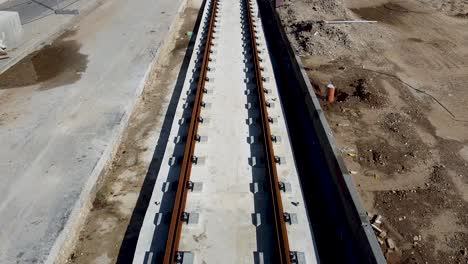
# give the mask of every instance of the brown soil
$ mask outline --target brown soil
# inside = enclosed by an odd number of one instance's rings
[[[119,263],[130,263],[134,252],[127,252],[125,245],[133,243],[139,232],[135,226],[130,225],[130,219],[136,223],[144,218],[144,213],[135,218],[134,213],[138,201],[147,199],[147,194],[141,194],[144,183],[149,185],[154,176],[149,170],[150,164],[154,165],[155,142],[158,142],[159,135],[163,133],[160,129],[164,119],[165,111],[170,99],[190,38],[185,32],[192,31],[198,14],[198,8],[189,7],[192,3],[188,0],[188,5],[176,21],[174,32],[162,48],[156,65],[148,80],[145,88],[141,97],[141,101],[130,119],[129,125],[111,167],[105,174],[95,197],[92,208],[79,235],[78,240],[66,263],[116,263],[119,259]]]
[[[412,0],[408,1],[372,0],[299,0],[289,1],[278,10],[291,42],[300,55],[318,97],[325,98],[326,84],[333,83],[337,88],[337,101],[331,105],[322,100],[322,105],[348,168],[353,176],[365,206],[370,214],[379,214],[383,216],[383,222],[380,227],[385,233],[377,233],[384,253],[389,263],[468,263],[468,126],[468,91],[466,87],[468,80],[468,2],[464,0]],[[325,24],[321,20],[350,20],[354,19],[378,20],[377,24]],[[389,238],[396,242],[396,250],[389,249],[385,241]]]

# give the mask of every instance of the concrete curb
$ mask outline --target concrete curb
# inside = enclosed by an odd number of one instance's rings
[[[45,263],[49,264],[56,263],[65,263],[71,252],[78,238],[79,232],[89,212],[92,207],[92,203],[98,190],[99,184],[111,165],[112,161],[116,154],[127,129],[130,118],[134,112],[138,104],[141,100],[141,95],[147,83],[148,78],[153,70],[158,66],[161,52],[171,38],[164,38],[164,40],[159,44],[155,55],[136,90],[133,102],[129,103],[127,112],[121,117],[120,124],[115,130],[113,140],[106,149],[97,163],[83,189],[78,200],[74,206],[67,221],[66,222],[63,229],[57,238],[51,250]],[[169,36],[176,33],[176,25],[175,21],[180,18],[182,11],[187,7],[187,0],[182,0],[175,16],[165,35]]]

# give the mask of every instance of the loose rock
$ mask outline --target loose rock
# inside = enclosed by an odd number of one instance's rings
[[[390,238],[389,238],[385,241],[387,241],[387,244],[388,248],[393,249],[396,247],[394,241]]]

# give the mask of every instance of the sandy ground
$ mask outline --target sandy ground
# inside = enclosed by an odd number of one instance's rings
[[[337,102],[333,104],[322,103],[329,122],[369,214],[383,215],[382,232],[377,232],[384,253],[389,263],[468,263],[468,119],[466,115],[468,108],[468,0],[437,1],[433,0],[390,1],[384,0],[299,0],[287,2],[279,10],[290,39],[302,59],[318,96],[324,97],[326,83],[333,82],[338,89]],[[347,24],[331,25],[325,24],[320,20],[337,20],[356,19],[375,20],[379,23],[352,25]],[[396,243],[395,249],[389,248],[388,238]]]
[[[143,220],[145,210],[148,203],[163,153],[160,150],[165,148],[164,143],[165,134],[169,132],[165,125],[165,120],[173,120],[170,116],[170,110],[173,100],[173,90],[190,38],[187,33],[192,31],[198,14],[198,8],[191,7],[197,1],[189,1],[188,5],[177,20],[174,31],[160,53],[158,61],[143,92],[141,101],[131,118],[129,126],[120,146],[111,168],[105,173],[91,210],[79,235],[78,241],[68,259],[66,263],[131,263],[139,232],[139,228]]]

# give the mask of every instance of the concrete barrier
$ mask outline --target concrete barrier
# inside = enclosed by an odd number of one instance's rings
[[[19,46],[23,35],[23,31],[19,15],[17,12],[4,11],[0,11],[0,43],[6,46],[8,51]]]

